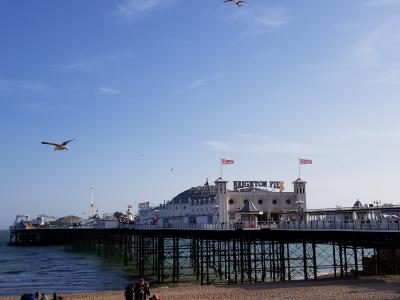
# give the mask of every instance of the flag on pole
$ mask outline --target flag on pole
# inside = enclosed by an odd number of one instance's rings
[[[221,159],[221,163],[224,165],[229,164],[234,164],[234,160],[225,159]]]
[[[302,164],[312,164],[312,160],[308,159],[299,159],[299,163]]]

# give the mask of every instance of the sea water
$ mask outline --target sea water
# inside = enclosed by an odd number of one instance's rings
[[[9,235],[7,230],[0,230],[0,295],[19,295],[28,292],[62,293],[85,292],[89,292],[109,290],[122,290],[131,279],[124,273],[120,267],[103,263],[97,256],[78,253],[71,253],[65,252],[62,246],[30,247],[22,247],[8,246]]]

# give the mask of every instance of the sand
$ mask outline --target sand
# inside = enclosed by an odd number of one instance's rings
[[[379,277],[371,277],[344,279],[335,280],[329,279],[302,281],[259,283],[228,285],[193,286],[163,287],[151,289],[151,293],[159,295],[164,300],[183,300],[208,299],[212,300],[221,299],[237,300],[248,299],[338,299],[400,299],[400,276],[381,276]],[[93,299],[100,300],[124,300],[123,291],[116,291],[112,292],[103,292],[83,294],[63,294],[64,299],[85,300]],[[10,300],[19,299],[19,297],[6,297],[2,296],[0,300]]]

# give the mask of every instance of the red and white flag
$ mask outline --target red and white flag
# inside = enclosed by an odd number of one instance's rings
[[[234,164],[234,160],[225,159],[221,159],[221,163],[224,165],[229,164]]]
[[[299,159],[299,163],[302,164],[312,164],[312,160],[308,159]]]

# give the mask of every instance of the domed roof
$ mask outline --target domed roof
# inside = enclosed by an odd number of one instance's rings
[[[357,199],[358,200],[354,203],[353,207],[356,207],[354,208],[358,207],[362,207],[362,203]]]
[[[216,191],[216,186],[214,185],[209,185],[208,180],[204,185],[190,188],[191,189],[186,190],[183,192],[174,197],[171,201],[174,204],[178,204],[179,202],[183,204],[185,203],[200,204],[204,204],[204,202],[213,202],[215,201]]]

